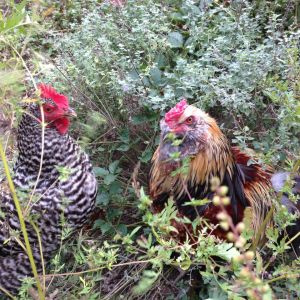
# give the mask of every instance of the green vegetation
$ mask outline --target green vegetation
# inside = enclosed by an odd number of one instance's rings
[[[159,131],[159,118],[182,97],[213,115],[233,143],[246,150],[253,148],[260,160],[278,169],[293,170],[299,160],[300,111],[300,83],[299,44],[300,4],[298,0],[222,1],[202,0],[168,1],[145,0],[135,1],[22,1],[19,5],[10,1],[0,6],[0,57],[0,127],[1,139],[12,166],[16,151],[13,131],[21,114],[22,100],[36,97],[35,90],[37,82],[50,83],[59,91],[68,95],[79,117],[73,124],[71,133],[91,156],[99,183],[96,211],[90,224],[74,237],[65,241],[46,273],[46,294],[58,299],[239,299],[300,299],[300,260],[291,258],[288,239],[277,239],[295,218],[281,207],[276,214],[276,226],[267,230],[268,241],[260,251],[250,251],[251,233],[249,229],[231,227],[234,234],[232,243],[218,241],[204,229],[199,233],[193,248],[188,242],[181,245],[167,237],[175,230],[170,220],[178,218],[171,200],[163,213],[153,215],[149,208],[150,200],[147,194],[147,179],[151,158],[158,143]],[[20,292],[20,299],[31,299],[27,289],[35,282],[28,279]],[[184,222],[195,229],[199,223]],[[4,172],[0,164],[1,178]]]

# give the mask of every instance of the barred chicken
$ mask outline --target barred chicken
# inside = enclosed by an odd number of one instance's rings
[[[75,113],[69,106],[68,98],[49,86],[40,83],[40,103],[30,103],[19,124],[17,136],[18,156],[14,168],[13,181],[23,208],[29,238],[35,261],[39,270],[41,269],[41,251],[34,223],[38,229],[41,240],[44,263],[48,263],[59,247],[61,242],[62,226],[68,226],[72,230],[78,229],[87,221],[88,217],[94,206],[97,189],[97,183],[88,157],[68,134],[70,119]],[[0,287],[16,295],[24,277],[33,276],[28,257],[18,241],[25,242],[20,231],[20,225],[13,200],[8,191],[0,197],[0,206],[1,210],[0,219]]]

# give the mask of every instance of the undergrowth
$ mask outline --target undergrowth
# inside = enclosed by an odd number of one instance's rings
[[[171,222],[178,217],[171,199],[163,212],[155,215],[150,210],[151,201],[147,195],[147,184],[151,158],[158,143],[160,117],[182,97],[211,114],[216,119],[232,142],[246,151],[255,150],[257,159],[276,168],[292,171],[299,159],[300,76],[299,57],[299,1],[278,0],[274,1],[157,1],[153,0],[131,1],[77,1],[56,1],[9,3],[3,4],[0,22],[1,75],[0,86],[1,99],[0,130],[7,156],[12,164],[15,156],[14,131],[21,113],[22,99],[33,97],[36,83],[49,82],[59,91],[68,95],[79,116],[78,120],[73,124],[71,133],[91,156],[99,183],[97,207],[89,225],[85,226],[75,237],[70,237],[67,229],[64,234],[66,238],[46,275],[47,296],[56,299],[203,299],[296,299],[300,297],[299,283],[300,259],[294,259],[287,237],[279,239],[287,225],[294,221],[294,217],[284,208],[278,206],[275,220],[278,225],[266,231],[268,240],[262,248],[251,249],[251,231],[245,218],[244,223],[233,226],[225,213],[220,220],[220,226],[229,227],[232,234],[228,242],[220,241],[210,234],[205,220],[179,220],[194,229],[194,246],[187,242],[180,245],[168,236],[176,231]],[[27,280],[20,291],[20,299],[27,299],[33,296],[28,291],[34,280]],[[226,204],[224,189],[218,186],[221,206]]]

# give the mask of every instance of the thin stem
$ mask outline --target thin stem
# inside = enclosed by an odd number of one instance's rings
[[[29,200],[26,206],[25,210],[25,214],[26,216],[28,212],[34,195],[37,187],[42,170],[43,161],[44,153],[45,132],[45,131],[44,112],[42,106],[40,106],[41,116],[42,120],[41,121],[42,130],[41,137],[41,154],[40,159],[39,170],[37,178],[33,189]]]
[[[2,287],[0,285],[0,290],[4,293],[9,297],[12,299],[16,300],[16,296],[15,298],[11,293],[8,292],[10,291],[8,291]]]
[[[0,156],[3,162],[4,171],[6,176],[11,193],[17,212],[21,228],[25,243],[26,249],[27,254],[29,259],[33,274],[35,278],[37,287],[38,288],[38,292],[40,299],[44,300],[45,298],[41,285],[38,274],[35,262],[33,256],[32,250],[30,245],[28,236],[25,222],[17,195],[11,175],[9,169],[5,154],[3,148],[1,141],[0,142]]]
[[[277,277],[269,280],[265,282],[268,284],[272,283],[279,280],[291,278],[299,278],[300,276],[299,274],[284,274],[282,275]]]
[[[107,266],[103,266],[99,267],[83,271],[76,272],[72,273],[68,273],[52,274],[48,274],[47,273],[46,278],[51,277],[57,277],[66,276],[77,275],[88,274],[86,273],[96,272],[101,270],[107,268]],[[148,259],[150,260],[145,260],[129,262],[125,263],[115,264],[109,267],[112,267],[110,268],[125,266],[140,264],[149,263],[153,261],[153,259]]]
[[[43,253],[42,243],[40,233],[38,228],[33,221],[30,221],[30,223],[33,227],[36,232],[38,240],[39,247],[40,251],[41,261],[42,270],[43,278],[43,288],[44,292],[46,290],[45,287],[46,286],[45,281],[45,267]]]

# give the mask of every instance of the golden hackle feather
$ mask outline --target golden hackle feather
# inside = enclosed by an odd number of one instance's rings
[[[151,196],[154,198],[159,195],[171,191],[177,195],[181,195],[183,193],[184,189],[183,185],[189,181],[193,183],[194,186],[205,183],[205,189],[209,190],[209,182],[212,177],[219,176],[221,181],[223,180],[226,169],[232,174],[233,157],[226,138],[221,131],[216,123],[216,121],[207,114],[193,106],[189,106],[179,120],[179,122],[196,113],[200,114],[207,127],[207,138],[211,141],[206,149],[200,152],[195,156],[191,158],[189,170],[187,175],[178,174],[172,177],[168,171],[168,164],[160,161],[159,158],[159,154],[160,148],[158,147],[153,156],[152,163],[150,186]],[[179,183],[175,187],[173,183]]]
[[[171,176],[168,164],[159,160],[160,147],[158,147],[152,159],[153,164],[151,169],[150,190],[150,194],[154,204],[156,200],[160,195],[165,194],[179,198],[185,193],[187,181],[194,188],[200,186],[204,187],[204,192],[209,192],[210,186],[210,178],[218,176],[222,183],[226,172],[229,174],[230,178],[234,180],[235,173],[237,168],[243,172],[243,166],[251,172],[250,177],[243,177],[243,188],[246,200],[253,213],[252,218],[252,226],[255,233],[257,233],[266,216],[268,211],[272,205],[273,196],[270,178],[273,172],[270,168],[264,170],[259,164],[247,165],[251,157],[243,153],[236,147],[231,148],[228,140],[221,131],[214,119],[199,109],[190,105],[185,110],[179,120],[179,123],[184,121],[187,117],[195,115],[199,116],[205,130],[206,147],[194,156],[190,158],[190,166],[186,175],[178,174]],[[187,203],[191,199],[186,199]]]

